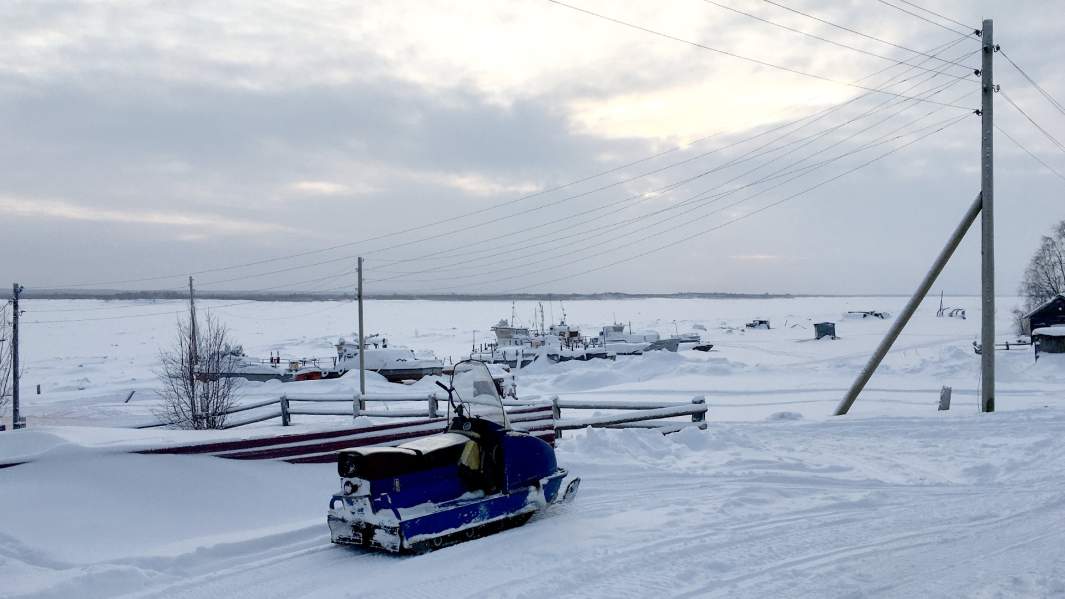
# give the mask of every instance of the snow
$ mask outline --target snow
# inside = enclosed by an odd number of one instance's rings
[[[1038,328],[1032,331],[1032,335],[1049,336],[1065,336],[1065,326],[1059,325],[1054,326]]]
[[[24,398],[31,429],[0,433],[0,462],[34,460],[0,471],[0,597],[11,597],[250,597],[715,597],[1065,597],[1065,356],[1047,355],[1034,362],[1031,349],[998,352],[998,414],[977,412],[979,360],[970,347],[979,330],[978,300],[953,297],[951,303],[973,306],[969,320],[934,317],[938,300],[926,302],[848,417],[830,414],[891,321],[868,319],[837,322],[838,340],[813,343],[812,323],[836,319],[848,310],[875,309],[897,313],[905,297],[566,302],[567,320],[589,333],[616,318],[664,334],[705,327],[714,352],[658,352],[611,361],[536,363],[517,374],[519,395],[556,394],[567,400],[686,402],[704,395],[710,408],[707,431],[688,429],[665,437],[651,430],[567,430],[558,445],[559,464],[584,479],[575,502],[551,508],[520,528],[415,557],[395,557],[330,545],[324,516],[339,481],[334,466],[226,460],[201,456],[129,455],[126,451],[161,443],[302,431],[351,423],[351,418],[294,416],[295,426],[283,430],[276,421],[235,431],[193,432],[120,428],[153,419],[156,351],[173,335],[173,316],[83,322],[60,327],[26,324]],[[351,304],[257,303],[218,312],[251,355],[323,356],[352,325]],[[367,317],[394,342],[456,358],[470,347],[472,332],[511,312],[509,302],[368,302]],[[252,402],[290,393],[352,393],[356,379],[295,383],[248,383],[241,401]],[[26,321],[37,319],[33,310],[83,308],[64,317],[111,315],[116,303],[30,301]],[[406,387],[370,377],[370,392],[432,390],[431,380]],[[955,389],[951,412],[936,411],[942,385]],[[771,330],[743,330],[754,315],[772,320]],[[564,410],[563,417],[594,417],[596,411]],[[1010,333],[1006,298],[999,331]],[[127,312],[166,309],[155,304]]]

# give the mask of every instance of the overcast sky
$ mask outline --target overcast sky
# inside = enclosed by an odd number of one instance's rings
[[[566,0],[570,4],[690,41],[820,77],[801,76],[647,33],[543,0],[499,2],[369,1],[7,1],[0,3],[0,278],[39,287],[84,284],[116,288],[178,288],[189,271],[205,289],[325,290],[351,287],[353,255],[365,254],[369,291],[503,292],[674,291],[910,293],[979,188],[979,118],[965,111],[979,105],[978,86],[964,68],[847,32],[759,0],[714,1],[866,52],[806,37],[699,0],[640,1]],[[1011,294],[1040,235],[1065,216],[1061,180],[998,134],[996,141],[997,259],[999,292]],[[995,17],[996,42],[1052,94],[1064,102],[1062,2],[924,1],[927,7],[968,24]],[[976,67],[978,44],[873,0],[846,2],[782,0],[778,3],[908,48]],[[1008,95],[1060,140],[1065,137],[1065,119],[998,56],[996,78]],[[1000,126],[1063,174],[1065,155],[999,97],[995,113]],[[938,286],[952,294],[979,290],[979,248],[973,231]],[[826,79],[936,100],[932,103],[874,93]]]

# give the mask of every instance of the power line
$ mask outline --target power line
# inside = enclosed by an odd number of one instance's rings
[[[1011,59],[1003,49],[999,48],[999,52],[1007,61],[1011,65],[1050,103],[1062,114],[1065,115],[1065,108],[1052,95],[1036,82],[1033,78],[1029,76],[1027,72]]]
[[[678,239],[635,255],[593,268],[576,273],[544,281],[540,281],[526,286],[510,290],[503,293],[513,293],[542,285],[561,281],[580,276],[629,262],[672,247],[680,243],[686,242],[745,219],[815,190],[883,159],[949,127],[962,121],[968,115],[961,115],[952,122],[922,136],[890,150],[866,162],[799,192],[715,226]]]
[[[1011,135],[996,124],[995,128],[1019,148],[1025,152],[1040,164],[1049,170],[1065,182],[1065,176],[1060,172],[1039,157]]]
[[[788,11],[850,33],[900,49],[937,59],[943,62],[966,68],[971,70],[973,68],[966,65],[932,56],[923,52],[883,39],[831,21],[815,15],[792,8],[774,0],[763,0],[763,1]],[[966,32],[963,37],[968,38],[971,34]]]
[[[582,245],[565,248],[569,253],[578,253],[586,249],[590,249],[599,244],[586,244],[592,239],[606,235],[616,234],[618,230],[656,215],[680,209],[697,202],[693,208],[654,224],[654,226],[673,219],[732,194],[768,181],[800,172],[800,174],[784,183],[806,175],[814,169],[819,168],[852,154],[848,152],[834,158],[794,170],[788,170],[854,138],[890,120],[908,108],[905,105],[902,109],[821,149],[778,169],[771,175],[747,184],[707,197],[707,194],[767,166],[769,163],[752,168],[716,186],[696,193],[683,201],[652,212],[634,217],[588,235],[581,230],[583,223],[576,223],[563,229],[578,228],[576,233],[550,240],[552,244],[580,235]],[[795,141],[806,141],[797,147],[790,149],[791,154],[838,129],[877,112],[882,104],[868,110],[861,115],[810,136]],[[885,140],[893,134],[943,109],[938,107],[932,111],[884,136]],[[514,265],[508,262],[505,268],[492,271],[482,271],[473,276],[484,276],[490,273],[513,270]],[[958,82],[954,81],[942,87],[923,93],[936,94]],[[523,248],[509,249],[491,256],[496,258]],[[403,278],[399,275],[376,280],[374,282],[383,282]],[[880,141],[869,144],[854,152],[870,148],[884,142]],[[544,260],[537,260],[530,264],[536,264],[551,261],[556,257],[550,257]],[[456,278],[468,278],[467,277],[442,277],[434,280],[450,280]],[[449,269],[426,269],[420,272],[435,272]],[[612,206],[618,206],[632,199],[630,198]],[[888,102],[898,101],[904,105],[908,102],[889,99]],[[641,233],[646,233],[646,228],[640,228]],[[542,244],[538,243],[537,248],[543,250]],[[526,266],[531,263],[526,263],[519,266]]]
[[[955,33],[962,33],[951,27],[930,19],[924,16],[897,5],[891,3],[886,0],[878,0],[880,3],[912,16],[918,19],[946,30]],[[969,32],[972,33],[974,29],[970,28]]]
[[[637,30],[727,56],[762,66],[768,67],[835,84],[848,86],[867,91],[906,98],[900,94],[881,89],[867,87],[856,83],[844,81],[800,70],[737,54],[730,51],[724,50],[655,30],[636,24],[611,17],[583,8],[568,4],[560,0],[545,0],[549,2],[579,12]],[[946,105],[950,107],[966,110],[972,110],[972,108],[958,105]],[[939,103],[933,100],[922,100],[931,103]]]
[[[853,154],[895,139],[892,135],[943,109],[938,107],[922,116],[884,135],[876,141],[870,143],[858,149],[849,151],[830,159],[808,166],[792,170],[788,170],[820,154],[888,121],[907,108],[887,116],[883,119],[821,149],[778,169],[772,174],[750,183],[708,197],[707,194],[760,169],[767,165],[758,166],[730,179],[718,186],[698,192],[681,202],[652,212],[634,217],[588,235],[580,232],[550,241],[555,242],[578,235],[582,236],[582,245],[565,247],[568,254],[579,254],[586,249],[592,249],[600,246],[599,242],[587,243],[594,238],[612,234],[616,236],[616,231],[659,214],[676,210],[695,204],[679,214],[662,219],[649,226],[654,227],[684,215],[735,193],[771,180],[799,173],[799,174],[768,189],[774,189],[788,182],[806,175],[814,170]],[[873,107],[858,117],[807,138],[807,142],[798,147],[807,145],[830,132],[875,112],[880,107]],[[493,272],[512,271],[516,266],[508,261],[505,268],[494,271],[483,271],[471,276],[476,277],[486,276]],[[521,267],[553,261],[558,256],[551,256],[546,259],[523,263],[517,266]],[[936,94],[958,82],[954,81],[938,89],[930,90],[923,93]],[[470,278],[470,275],[437,278],[433,280],[450,280]],[[740,202],[748,201],[769,190],[762,190]],[[647,225],[642,225],[639,231],[641,235],[648,235]],[[401,278],[395,276],[377,280],[381,282]],[[432,272],[449,269],[427,269],[421,272]],[[544,251],[542,244],[537,243],[537,250]],[[607,252],[599,251],[595,256]],[[513,253],[513,250],[499,254]],[[457,286],[442,289],[457,288]],[[907,101],[901,101],[904,105]],[[891,102],[898,100],[887,100]]]
[[[719,134],[712,134],[685,145],[675,147],[595,174],[577,179],[568,183],[481,209],[469,212],[446,219],[369,238],[319,249],[249,262],[194,271],[190,274],[202,274],[232,270],[284,260],[307,256],[421,230],[504,207],[535,197],[543,195],[611,174],[641,163],[646,162],[710,139]],[[87,287],[126,284],[162,280],[185,276],[190,273],[173,274],[122,280],[89,283],[77,283],[58,286],[42,286],[38,289],[53,289],[67,287]],[[232,281],[258,277],[304,268],[308,265],[304,265],[291,268],[279,269],[253,275],[210,281],[203,285],[214,285]],[[899,65],[915,66],[903,61],[897,63],[858,79],[859,82]],[[473,226],[482,226],[531,212],[527,210],[522,212],[480,223]],[[631,178],[581,194],[577,197],[583,196],[639,178],[640,176]],[[675,163],[665,168],[684,164],[714,152],[708,152],[699,156]],[[953,46],[966,38],[964,36],[940,46],[941,50]],[[444,236],[435,235],[401,245],[408,245]],[[352,257],[345,257],[316,263],[309,266],[346,260]],[[666,169],[660,168],[641,174],[645,176],[661,172]],[[374,253],[398,247],[394,245],[371,251]],[[917,52],[939,60],[943,59],[925,52]]]
[[[747,152],[727,162],[703,172],[699,176],[718,171],[724,168],[774,153],[800,142],[804,142],[800,148],[823,136],[869,115],[875,112],[891,102],[899,102],[904,104],[908,101],[890,98],[854,117],[849,120],[814,134],[787,143],[783,145],[763,152],[759,151],[811,124],[831,113],[837,111],[871,93],[867,93],[858,97],[830,107],[815,114],[815,118],[807,121],[798,128],[780,135],[766,143]],[[618,202],[603,206],[594,208],[575,214],[569,214],[562,218],[540,224],[522,232],[527,233],[559,223],[569,223],[560,229],[551,229],[555,233],[571,229],[579,229],[599,217],[581,223],[573,218],[607,209],[615,210],[628,202],[644,200],[652,194],[656,197],[662,193],[673,191],[681,184],[694,180],[697,176],[654,190],[633,195]],[[461,250],[466,246],[455,246],[449,248],[393,262],[410,262],[425,259],[453,260],[456,256],[453,250]],[[524,251],[522,247],[513,247],[498,252],[494,252],[490,255],[486,255],[481,250],[460,251],[458,255],[469,254],[479,256],[483,259],[490,259],[517,252]],[[460,269],[465,266],[453,267],[429,268],[411,272],[397,273],[406,275]],[[959,81],[955,80],[945,86],[919,92],[918,96],[934,95]],[[509,245],[514,246],[515,239],[513,235],[508,233],[489,238],[483,241],[488,242],[498,239],[505,239]],[[725,182],[727,184],[763,167],[757,167]],[[933,75],[924,81],[920,81],[908,87],[906,92],[937,76]],[[382,279],[373,279],[376,283],[402,278],[396,275]],[[551,241],[555,242],[574,236],[568,235]],[[947,50],[958,42],[954,42],[939,51]],[[538,248],[542,240],[538,237],[534,237]],[[890,79],[894,79],[906,73],[900,73]],[[939,107],[937,111],[943,108]]]
[[[963,23],[952,18],[924,7],[908,0],[896,0],[898,1],[930,14],[952,23],[960,26],[972,31],[977,31],[979,28]]]
[[[708,189],[676,205],[638,216],[623,222],[612,228],[586,237],[585,242],[595,237],[613,233],[619,229],[656,215],[690,206],[685,210],[648,225],[641,225],[640,234],[650,235],[649,229],[684,216],[735,193],[775,179],[788,177],[783,181],[737,201],[703,215],[689,219],[679,226],[683,227],[752,200],[786,184],[808,175],[816,170],[845,158],[878,146],[895,141],[911,134],[894,135],[933,113],[929,113],[883,136],[875,141],[814,164],[791,170],[787,170],[823,152],[827,147],[756,181],[707,197]],[[531,274],[553,270],[603,255],[610,254],[629,245],[625,242],[615,247],[602,247],[598,241],[571,248],[578,257],[569,261],[531,271],[516,273],[506,277],[492,279],[492,283],[526,277]],[[919,129],[915,133],[953,123],[955,116]],[[557,257],[543,259],[516,265],[523,267],[549,262]],[[513,271],[515,265],[500,270],[478,273],[472,277],[488,276],[492,272]],[[430,290],[435,292],[459,289],[463,284]],[[591,254],[581,254],[585,249],[599,248]],[[450,277],[451,280],[471,278],[471,276]]]
[[[898,62],[895,58],[876,53],[791,27],[720,3],[715,0],[703,0],[704,2],[773,26],[788,31],[866,55],[893,62]],[[912,65],[921,70],[938,73],[951,77],[976,83],[976,79],[970,79],[968,75],[963,76],[927,67]]]
[[[473,224],[470,228],[483,226],[537,211],[594,193],[622,185],[644,177],[684,165],[726,149],[740,145],[771,133],[806,121],[792,132],[807,126],[834,111],[868,96],[870,91],[842,103],[800,118],[771,128],[753,135],[676,162],[584,192],[503,216]],[[316,262],[224,279],[199,283],[200,287],[212,286],[240,280],[244,280],[309,268],[321,265],[353,260],[356,255],[350,255]],[[451,235],[451,231],[428,236],[363,252],[365,254],[374,254]],[[889,66],[864,76],[859,80],[865,80],[897,66],[905,65],[911,67],[889,78],[885,83],[889,83],[913,70],[916,66],[898,60],[894,65]],[[687,178],[656,190],[659,193],[672,189],[716,170],[743,161],[737,159],[693,177]],[[931,49],[935,52],[943,52],[953,47],[966,38],[962,37]],[[434,252],[418,258],[386,261],[392,264],[408,262],[441,253]],[[605,206],[576,214],[577,216],[611,207]],[[485,241],[509,237],[505,234],[491,238]],[[551,222],[559,222],[575,216],[570,214],[569,217]],[[642,197],[647,194],[638,194],[632,198]],[[913,89],[916,84],[906,89]],[[910,80],[906,78],[899,83]],[[891,97],[889,101],[898,100]],[[757,149],[765,147],[770,144],[766,144]],[[939,74],[932,74],[933,78]],[[382,279],[370,279],[378,281]]]
[[[871,92],[866,92],[856,97],[787,123],[782,124],[740,141],[729,144],[726,148],[738,145],[778,130],[806,121],[791,131],[776,137],[765,144],[746,152],[738,157],[688,178],[677,181],[653,190],[632,195],[620,202],[621,204],[674,190],[680,186],[727,167],[783,149],[792,144],[804,140],[800,139],[760,154],[755,153],[761,150],[834,112],[871,95]],[[468,244],[442,249],[409,258],[388,261],[391,264],[406,263],[420,260],[453,259],[454,255],[453,250],[465,248]],[[603,210],[616,208],[619,203],[597,207],[574,214],[568,214],[562,218],[540,224],[524,231],[528,232],[562,222],[571,221],[576,216],[580,216]],[[499,240],[513,241],[513,234],[506,233],[480,240],[483,243]],[[951,48],[966,38],[962,37],[932,50],[942,52]],[[893,76],[880,85],[890,84],[913,69],[912,64],[909,69]],[[887,67],[862,78],[867,79],[891,68]],[[373,252],[395,249],[396,245],[377,249]],[[898,101],[897,97],[889,99],[877,106],[882,106],[893,101]],[[479,249],[462,253],[484,254]],[[581,226],[575,222],[561,230]],[[906,92],[918,86],[919,82],[903,90]],[[435,269],[425,269],[411,273],[402,274],[415,274]],[[909,82],[909,78],[904,78],[897,83]],[[861,118],[870,113],[866,112],[855,118]],[[979,53],[978,49],[971,53]],[[925,91],[917,95],[925,95]],[[938,75],[933,74],[930,79]],[[837,125],[834,129],[844,125]]]
[[[1028,113],[1009,97],[1005,90],[999,90],[1004,99],[1020,113],[1048,139],[1058,147],[1058,149],[1065,153],[1065,146],[1043,127],[1032,118]]]

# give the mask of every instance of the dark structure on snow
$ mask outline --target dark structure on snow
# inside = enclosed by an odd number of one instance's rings
[[[832,339],[837,339],[835,329],[835,323],[831,322],[814,323],[815,339],[818,340],[824,337],[828,337]]]
[[[1060,326],[1046,327],[1035,329],[1032,336],[1032,342],[1034,346],[1035,358],[1037,361],[1041,353],[1065,354],[1065,325]]]
[[[1065,294],[1060,294],[1033,310],[1024,317],[1026,328],[1029,332],[1033,332],[1038,329],[1058,325],[1065,325]]]

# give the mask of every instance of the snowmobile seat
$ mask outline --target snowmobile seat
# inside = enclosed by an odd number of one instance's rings
[[[340,452],[338,462],[338,472],[341,477],[355,477],[367,480],[374,480],[399,477],[405,474],[437,468],[457,465],[465,444],[469,440],[465,436],[453,433],[446,433],[412,441],[396,447],[363,447],[347,449]]]

